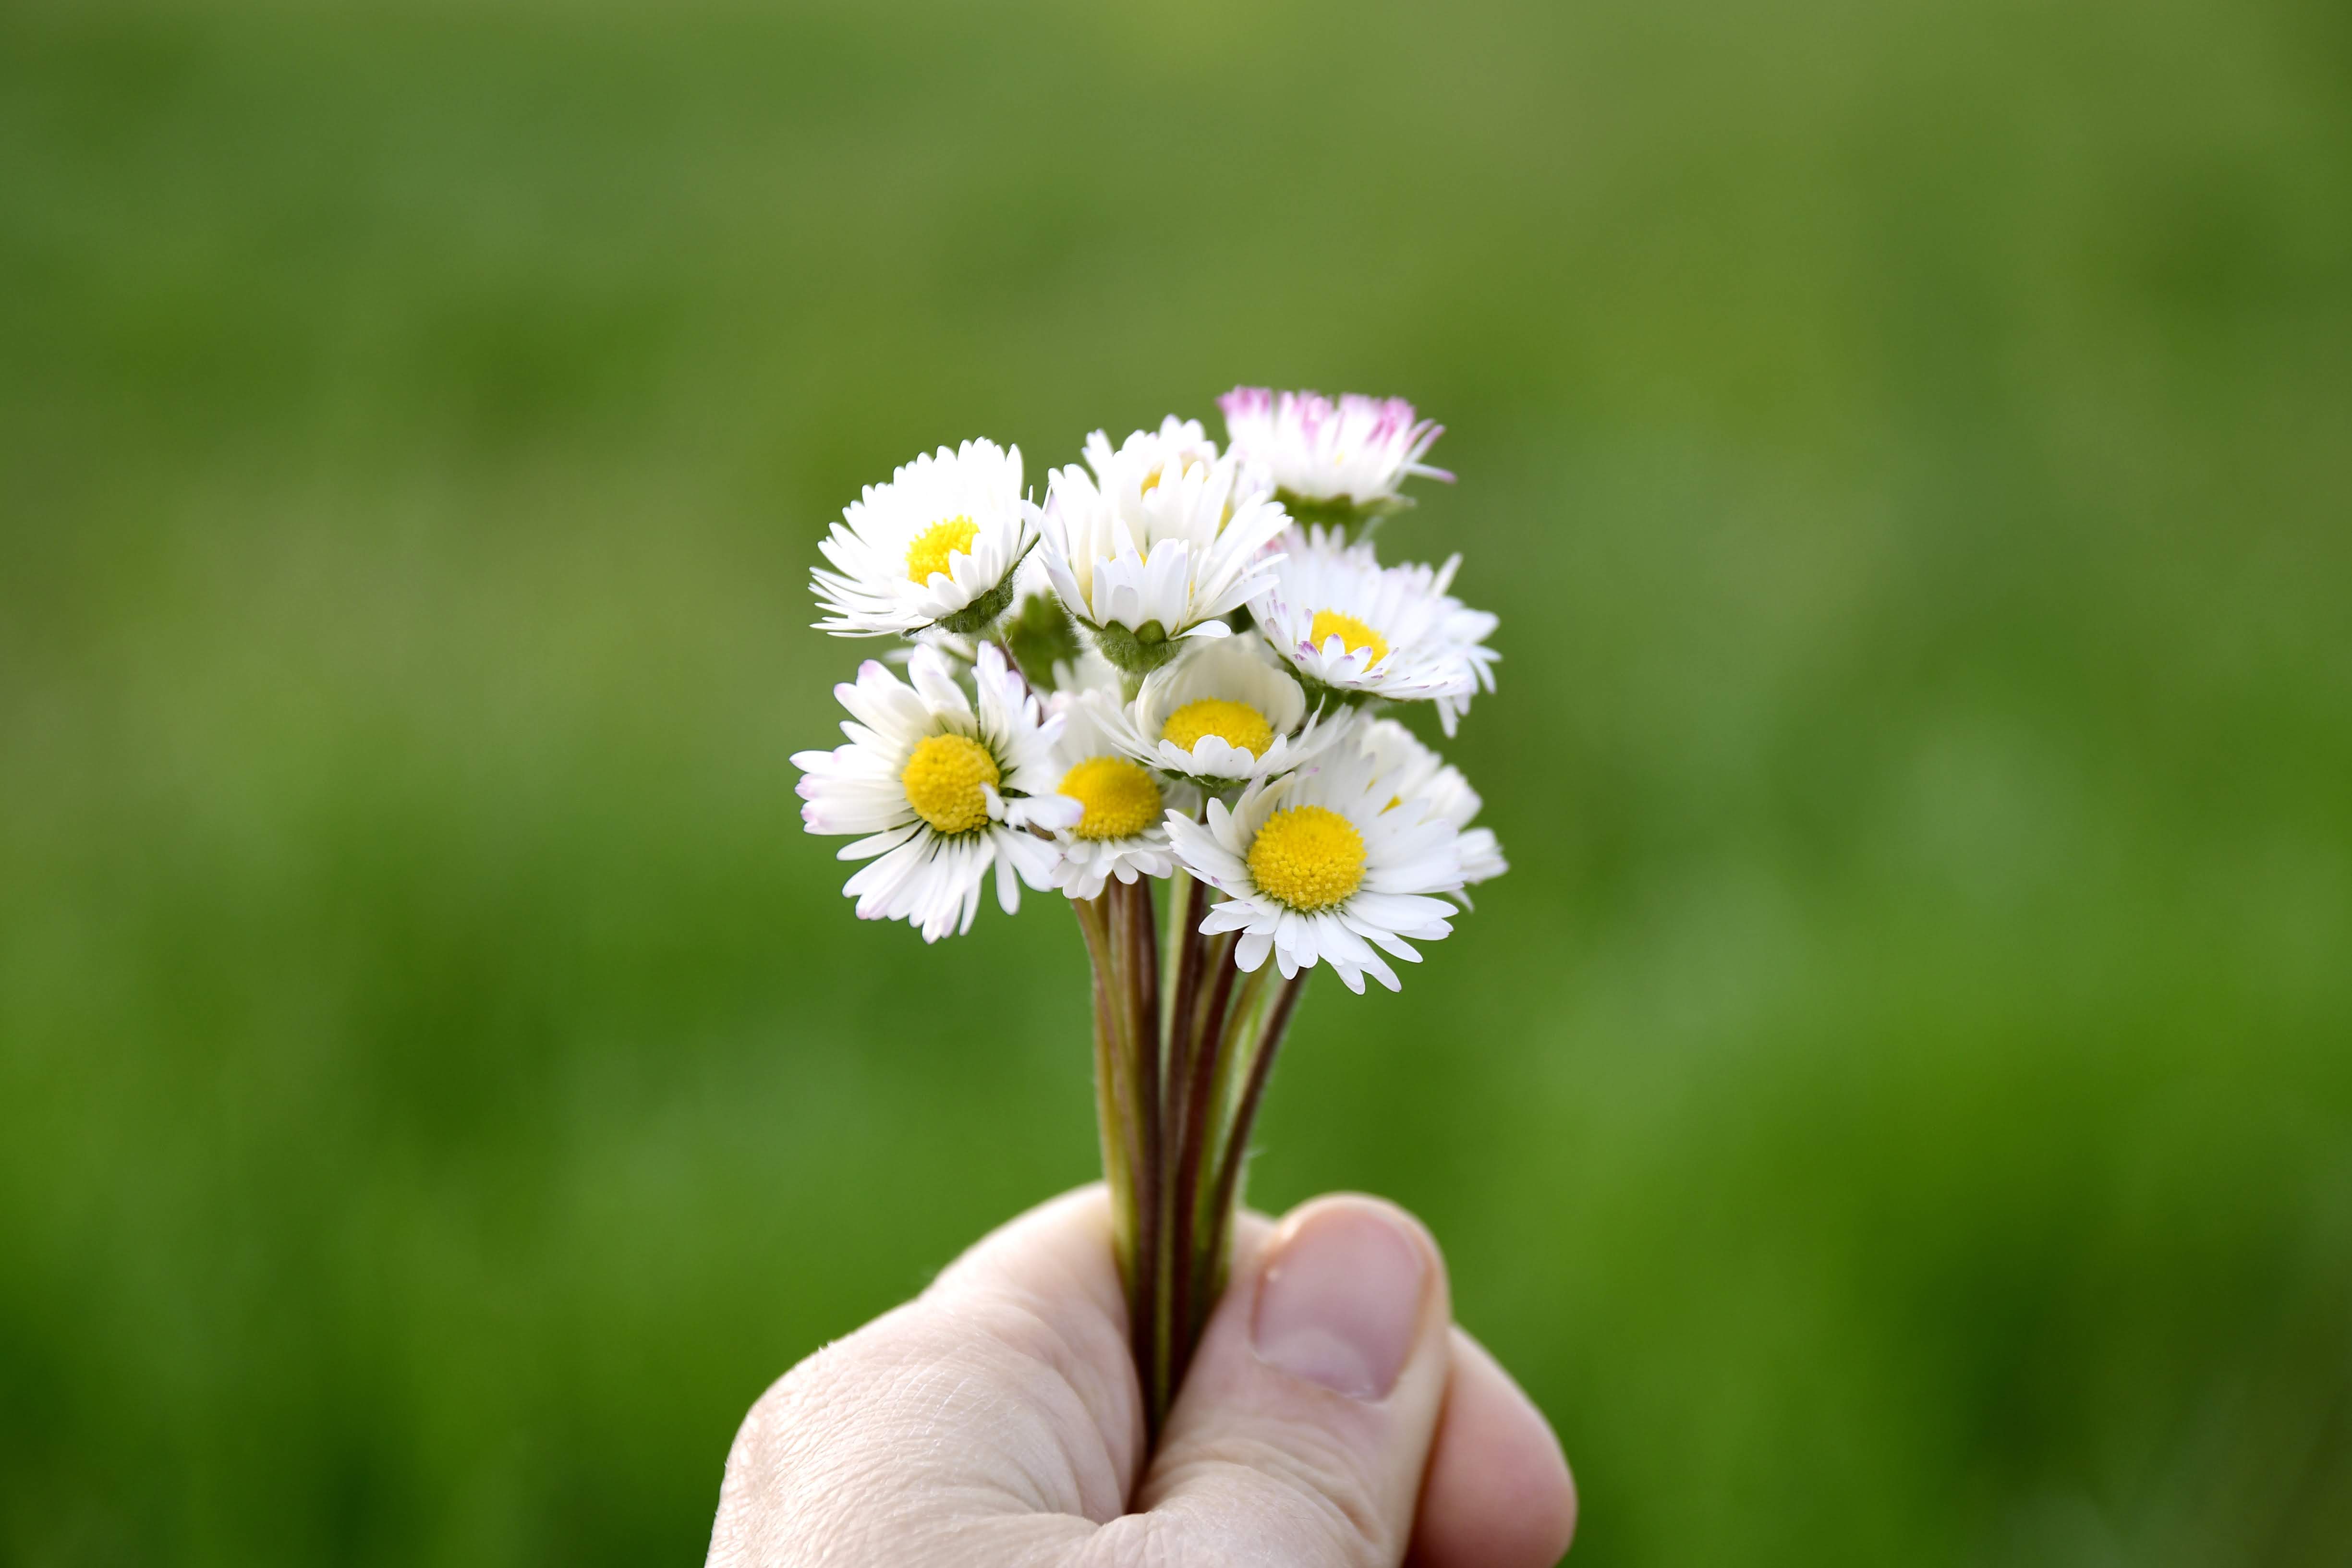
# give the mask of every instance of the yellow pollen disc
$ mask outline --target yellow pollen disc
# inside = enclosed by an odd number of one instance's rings
[[[1082,802],[1085,814],[1074,832],[1078,838],[1097,841],[1133,837],[1159,820],[1161,811],[1161,792],[1148,772],[1129,760],[1109,755],[1098,755],[1077,763],[1067,772],[1058,786],[1058,793]]]
[[[1213,734],[1256,757],[1263,757],[1272,745],[1273,734],[1269,722],[1260,711],[1246,703],[1213,698],[1198,700],[1178,708],[1166,721],[1160,737],[1189,752],[1202,736]]]
[[[1141,482],[1139,493],[1148,495],[1160,485],[1168,471],[1168,466],[1164,464],[1151,468]],[[1174,467],[1180,478],[1190,474],[1199,464],[1196,458],[1186,457],[1178,459]]]
[[[958,552],[969,552],[980,529],[970,516],[960,516],[936,522],[914,539],[908,551],[908,576],[918,584],[926,584],[933,574],[948,574],[950,555]]]
[[[929,736],[916,745],[900,777],[907,799],[918,815],[939,833],[951,835],[971,831],[988,821],[985,790],[1001,783],[1000,768],[987,749],[972,739],[951,733]]]
[[[1313,912],[1338,903],[1354,892],[1362,883],[1367,853],[1360,834],[1346,817],[1327,808],[1309,805],[1276,811],[1259,830],[1245,861],[1257,889],[1299,912]]]
[[[1339,637],[1348,651],[1369,650],[1370,657],[1366,662],[1368,668],[1380,662],[1389,653],[1389,645],[1379,633],[1360,619],[1332,609],[1324,609],[1317,613],[1310,626],[1310,639],[1318,649],[1332,636]]]

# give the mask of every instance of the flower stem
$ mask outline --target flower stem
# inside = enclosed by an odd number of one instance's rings
[[[1205,942],[1198,931],[1202,900],[1199,882],[1180,870],[1171,882],[1168,950],[1175,977],[1164,1019],[1162,1095],[1163,1196],[1157,1220],[1159,1241],[1155,1305],[1160,1325],[1149,1384],[1151,1427],[1156,1431],[1179,1384],[1190,1348],[1187,1337],[1188,1282],[1198,1137],[1190,1089],[1197,1042],[1193,1021]]]
[[[1244,975],[1235,965],[1236,937],[1201,935],[1202,889],[1182,875],[1171,887],[1167,942],[1160,944],[1151,879],[1108,884],[1098,898],[1072,902],[1094,972],[1097,1105],[1104,1164],[1114,1209],[1114,1234],[1149,1436],[1156,1439],[1225,1280],[1232,1219],[1255,1112],[1305,978],[1275,984],[1270,965]]]
[[[1166,1194],[1162,1084],[1158,1026],[1158,966],[1151,892],[1148,879],[1130,883],[1113,882],[1105,889],[1110,910],[1118,1008],[1123,1016],[1128,1074],[1138,1089],[1137,1230],[1129,1285],[1130,1332],[1138,1365],[1144,1376],[1147,1412],[1162,1413],[1166,1407],[1162,1253]]]
[[[1070,901],[1089,955],[1092,971],[1097,1112],[1105,1176],[1112,1202],[1115,1252],[1123,1279],[1135,1278],[1139,1225],[1139,1104],[1126,1039],[1126,1016],[1119,993],[1111,941],[1108,897]]]
[[[1178,1148],[1174,1184],[1174,1232],[1169,1250],[1171,1267],[1171,1386],[1180,1385],[1214,1300],[1208,1276],[1201,1267],[1201,1247],[1216,1225],[1202,1210],[1201,1175],[1213,1128],[1221,1069],[1227,1058],[1227,1033],[1219,1016],[1213,1024],[1191,1018],[1182,1023],[1192,1059],[1181,1089],[1184,1099],[1183,1133]],[[1231,941],[1222,939],[1215,946],[1220,982],[1210,992],[1220,1014],[1232,988]]]
[[[1233,1215],[1240,1198],[1242,1177],[1255,1120],[1273,1068],[1310,970],[1304,969],[1282,983],[1252,1051],[1246,1078],[1235,1104],[1214,1175],[1207,1210],[1213,1230],[1202,1258],[1209,1272],[1211,1296],[1222,1291],[1227,1262],[1225,1251]],[[1255,982],[1267,972],[1262,967],[1251,979]]]
[[[1226,1014],[1239,971],[1231,959],[1237,937],[1229,931],[1209,940],[1209,949],[1203,966],[1209,977],[1207,994],[1195,1012],[1195,1051],[1219,1046],[1225,1025]]]

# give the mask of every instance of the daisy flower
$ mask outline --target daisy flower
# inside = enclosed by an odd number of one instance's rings
[[[1112,735],[1118,723],[1117,696],[1100,689],[1059,692],[1047,702],[1064,726],[1053,750],[1053,763],[1061,772],[1057,793],[1079,803],[1084,815],[1055,835],[1062,853],[1055,881],[1073,900],[1090,900],[1099,895],[1111,877],[1131,884],[1140,876],[1166,878],[1174,868],[1163,816],[1171,805],[1188,813],[1196,803],[1197,794],[1182,784],[1164,787],[1157,775],[1125,753]]]
[[[1396,720],[1382,718],[1363,722],[1358,736],[1359,747],[1373,759],[1382,783],[1396,801],[1418,799],[1426,805],[1431,814],[1446,819],[1457,831],[1457,846],[1465,886],[1476,884],[1501,875],[1509,868],[1492,829],[1471,826],[1484,802],[1464,775]],[[1467,894],[1458,894],[1466,907]]]
[[[1253,638],[1195,643],[1175,659],[1146,677],[1134,700],[1117,714],[1111,735],[1127,755],[1140,762],[1214,789],[1295,769],[1320,751],[1335,733],[1327,726],[1319,735],[1299,682],[1273,660]]]
[[[1461,560],[1457,554],[1436,570],[1421,563],[1381,568],[1369,542],[1347,546],[1337,533],[1315,528],[1303,546],[1294,538],[1289,553],[1274,567],[1274,583],[1251,606],[1261,633],[1318,697],[1328,691],[1345,700],[1433,700],[1449,738],[1479,686],[1493,690],[1492,665],[1500,656],[1483,643],[1499,623],[1490,613],[1470,610],[1445,592]]]
[[[1018,909],[1020,879],[1041,890],[1052,887],[1058,857],[1055,843],[1028,830],[1070,827],[1082,820],[1082,804],[1058,793],[1052,752],[1062,721],[1045,716],[992,645],[982,645],[973,667],[978,711],[955,680],[947,657],[929,645],[913,649],[906,684],[877,660],[862,664],[856,682],[836,685],[835,695],[852,717],[842,725],[847,745],[795,754],[804,823],[812,833],[866,835],[839,851],[839,858],[872,860],[845,885],[861,919],[908,920],[929,942],[971,928],[987,873],[994,867],[1000,904],[1009,913]]]
[[[1418,799],[1392,801],[1373,757],[1353,747],[1331,749],[1318,763],[1292,774],[1252,784],[1232,808],[1213,799],[1202,823],[1171,812],[1166,824],[1178,860],[1189,872],[1227,896],[1211,907],[1200,929],[1205,934],[1237,931],[1234,961],[1244,971],[1256,971],[1271,953],[1286,980],[1318,962],[1328,963],[1350,990],[1360,994],[1367,972],[1393,992],[1401,983],[1376,948],[1411,963],[1419,960],[1407,940],[1435,940],[1450,934],[1454,908],[1436,895],[1455,892],[1463,884],[1454,826]]]
[[[1311,391],[1275,393],[1265,388],[1238,386],[1218,400],[1225,415],[1230,451],[1285,500],[1306,511],[1338,510],[1380,512],[1412,504],[1398,492],[1406,477],[1423,476],[1452,482],[1454,475],[1421,461],[1444,427],[1417,416],[1412,403],[1346,394],[1336,402]]]
[[[1218,617],[1236,609],[1265,585],[1272,557],[1265,549],[1287,526],[1286,514],[1262,490],[1248,484],[1234,459],[1221,457],[1198,423],[1169,417],[1157,433],[1138,431],[1114,450],[1101,430],[1087,437],[1085,468],[1069,466],[1053,472],[1041,526],[1045,572],[1065,605],[1089,628],[1105,655],[1123,670],[1139,674],[1167,662],[1181,639],[1225,637],[1230,630]]]
[[[962,635],[980,632],[1002,616],[1013,598],[1014,571],[1037,540],[1037,509],[1023,494],[1023,461],[1017,447],[1005,449],[988,440],[971,440],[951,452],[944,447],[898,468],[888,483],[866,487],[819,547],[835,570],[814,569],[813,591],[830,616],[814,626],[838,636],[909,635],[934,626]]]

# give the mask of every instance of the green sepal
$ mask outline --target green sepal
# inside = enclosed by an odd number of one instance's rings
[[[931,625],[935,628],[961,636],[976,637],[992,627],[1011,605],[1020,568],[1031,550],[1035,549],[1039,542],[1033,538],[1029,544],[1014,561],[996,585],[961,609],[939,618]]]
[[[1381,703],[1384,700],[1375,693],[1336,687],[1320,681],[1294,667],[1288,671],[1303,689],[1309,712],[1332,712],[1344,708],[1362,708]]]
[[[1014,574],[1010,572],[997,585],[960,610],[938,619],[932,625],[939,629],[962,636],[976,636],[984,632],[1002,617],[1011,604],[1014,591]]]
[[[1177,653],[1180,640],[1170,637],[1161,623],[1155,619],[1134,630],[1117,623],[1088,627],[1101,654],[1125,676],[1137,679],[1168,663]]]
[[[1354,543],[1369,538],[1384,518],[1414,504],[1412,499],[1399,495],[1360,504],[1349,498],[1320,500],[1302,497],[1286,489],[1277,489],[1275,496],[1291,518],[1301,526],[1319,526],[1338,532],[1344,542]]]

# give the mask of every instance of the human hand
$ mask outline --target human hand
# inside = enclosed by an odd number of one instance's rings
[[[1039,1206],[981,1240],[917,1299],[808,1358],[768,1390],[746,1417],[729,1457],[709,1561],[713,1568],[904,1563],[931,1568],[1157,1568],[1192,1563],[1433,1568],[1545,1568],[1565,1552],[1575,1526],[1575,1489],[1556,1438],[1531,1402],[1481,1347],[1453,1325],[1444,1262],[1423,1227],[1392,1205],[1356,1196],[1318,1198],[1277,1223],[1245,1215],[1236,1227],[1233,1275],[1149,1462],[1104,1191],[1096,1185]]]

